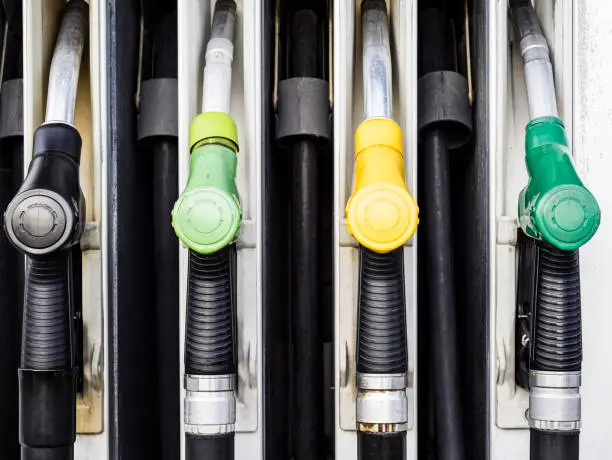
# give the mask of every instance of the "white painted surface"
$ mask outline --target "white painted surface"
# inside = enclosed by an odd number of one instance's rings
[[[605,0],[581,0],[576,2],[575,12],[574,105],[574,139],[576,166],[583,180],[598,199],[602,212],[602,224],[597,234],[581,251],[584,362],[583,366],[582,409],[583,429],[581,439],[581,457],[586,460],[609,458],[612,441],[609,431],[609,414],[612,407],[612,392],[610,388],[610,380],[612,376],[612,343],[610,329],[612,322],[612,310],[609,306],[612,275],[612,228],[610,224],[612,205],[612,182],[609,175],[612,170],[612,155],[610,151],[610,140],[612,132],[612,64],[610,53],[612,46],[612,4]]]

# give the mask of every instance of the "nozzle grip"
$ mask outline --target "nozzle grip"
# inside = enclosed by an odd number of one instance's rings
[[[526,162],[530,181],[519,196],[519,222],[525,233],[536,238],[542,238],[557,248],[565,250],[574,250],[588,242],[598,229],[600,221],[600,211],[597,201],[588,189],[582,183],[572,164],[563,124],[557,117],[543,117],[532,121],[527,125],[526,142]]]
[[[355,186],[346,208],[347,224],[349,232],[365,247],[379,253],[391,251],[405,244],[415,231],[418,223],[418,208],[405,183],[401,131],[398,125],[392,119],[368,119],[360,125],[356,133],[355,174]]]
[[[177,201],[172,212],[172,223],[178,237],[187,246],[199,254],[210,254],[218,251],[232,242],[238,235],[242,215],[236,183],[237,157],[235,151],[223,144],[205,144],[196,148],[191,154],[190,173],[187,185]]]
[[[34,136],[33,156],[26,178],[13,199],[9,204],[4,216],[5,228],[9,239],[19,250],[32,257],[40,256],[65,249],[79,240],[84,224],[85,201],[79,183],[79,168],[81,141],[78,131],[72,126],[62,123],[48,123],[38,128]]]

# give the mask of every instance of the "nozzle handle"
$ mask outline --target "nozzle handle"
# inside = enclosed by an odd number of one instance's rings
[[[404,179],[404,167],[402,149],[402,136],[400,127],[392,119],[374,118],[362,122],[355,134],[355,186],[346,208],[347,225],[349,231],[361,245],[373,251],[381,253],[391,251],[405,244],[413,234],[418,224],[418,210],[415,200],[409,192]]]
[[[519,199],[519,222],[525,233],[532,237],[545,240],[557,248],[564,250],[574,250],[588,242],[598,229],[600,222],[600,208],[592,193],[583,185],[572,163],[565,133],[563,122],[555,117],[542,117],[532,121],[527,125],[526,140],[526,161],[529,178],[528,184],[521,192]]]
[[[188,183],[176,202],[172,212],[172,225],[178,237],[187,247],[200,254],[211,254],[225,247],[235,240],[239,233],[242,214],[236,183],[237,157],[238,141],[234,122],[227,114],[209,112],[199,115],[192,123],[191,135],[192,149]]]
[[[4,216],[5,230],[10,241],[22,252],[31,257],[44,256],[64,249],[78,242],[84,224],[83,220],[85,205],[79,182],[79,165],[81,145],[81,138],[75,127],[62,123],[48,123],[38,128],[34,136],[33,156],[26,178],[15,196],[8,206]]]

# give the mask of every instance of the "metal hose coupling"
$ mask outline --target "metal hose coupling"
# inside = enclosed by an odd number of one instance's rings
[[[542,431],[579,431],[581,427],[581,398],[580,394],[581,378],[581,372],[554,372],[532,371],[530,375],[529,422],[530,428]]]
[[[543,431],[580,431],[581,402],[580,395],[582,354],[580,277],[579,272],[578,251],[563,251],[545,243],[538,243],[535,306],[532,323],[532,341],[529,377],[530,395],[529,423],[531,428]]]
[[[235,373],[226,375],[212,375],[208,376],[196,375],[185,375],[184,384],[186,392],[184,410],[185,432],[194,435],[220,435],[234,432],[236,417],[235,383],[236,379]]]
[[[357,425],[358,431],[370,433],[392,433],[403,432],[407,431],[408,418],[406,390],[407,386],[407,377],[406,373],[390,374],[375,374],[357,373]]]

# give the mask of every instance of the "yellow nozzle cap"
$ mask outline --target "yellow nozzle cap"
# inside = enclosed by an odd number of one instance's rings
[[[418,223],[418,206],[407,188],[404,178],[401,129],[393,120],[380,118],[366,120],[358,128],[355,137],[356,150],[355,155],[355,186],[353,194],[347,203],[346,212],[348,230],[363,246],[380,253],[392,251],[406,243],[416,230]]]

